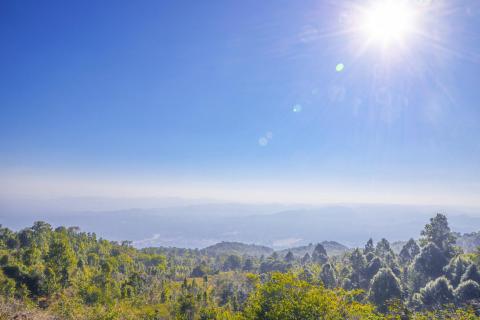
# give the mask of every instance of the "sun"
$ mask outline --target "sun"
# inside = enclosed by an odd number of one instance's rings
[[[416,21],[416,13],[413,7],[410,6],[407,1],[397,0],[380,0],[372,2],[370,6],[364,9],[360,23],[361,32],[366,36],[369,42],[389,46],[393,44],[405,41],[411,35],[415,29]]]

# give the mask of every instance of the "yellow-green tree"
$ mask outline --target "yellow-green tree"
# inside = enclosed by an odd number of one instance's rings
[[[330,290],[318,285],[314,285],[299,279],[292,274],[273,273],[270,280],[263,284],[258,286],[256,291],[250,296],[247,302],[244,313],[246,319],[257,320],[309,320],[326,319],[337,320],[344,319],[380,319],[381,317],[374,312],[373,306],[356,302],[355,297],[359,292],[349,292],[341,290]]]
[[[66,234],[62,233],[56,233],[50,245],[48,255],[46,261],[46,265],[45,274],[47,278],[48,287],[48,291],[52,292],[60,288],[65,288],[70,282],[71,276],[75,268],[76,268],[77,260],[75,253]]]

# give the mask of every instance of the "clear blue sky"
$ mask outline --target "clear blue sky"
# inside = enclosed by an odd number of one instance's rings
[[[281,192],[265,195],[265,200],[272,201],[288,192],[292,200],[310,186],[318,186],[318,193],[335,190],[325,201],[373,201],[378,191],[378,201],[422,202],[422,195],[433,201],[449,196],[448,203],[473,204],[480,191],[480,5],[476,0],[411,2],[421,13],[418,29],[423,35],[411,35],[403,44],[385,49],[373,44],[362,50],[362,38],[355,30],[355,10],[371,5],[364,1],[12,1],[0,2],[0,173],[5,179],[0,188],[4,194],[34,195],[42,183],[33,179],[46,179],[55,197],[66,183],[75,195],[75,179],[83,181],[77,192],[82,195],[100,180],[116,184],[134,184],[139,191],[143,184],[158,185],[159,195],[200,196],[214,197],[215,193],[202,194],[203,185],[215,185],[214,191],[238,187],[248,199],[249,191],[257,193],[266,188],[278,188]],[[341,62],[345,66],[341,72],[335,69]],[[169,183],[176,183],[176,189],[169,190]]]

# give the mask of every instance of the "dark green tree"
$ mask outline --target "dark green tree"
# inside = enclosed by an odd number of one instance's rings
[[[460,256],[457,257],[453,258],[452,258],[447,266],[444,267],[444,272],[446,276],[449,280],[453,287],[457,287],[460,282],[462,277],[471,263]]]
[[[45,222],[41,221],[36,221],[31,228],[33,232],[34,238],[37,245],[37,246],[43,250],[45,250],[49,243],[50,239],[52,235],[52,229],[51,225]]]
[[[365,257],[359,248],[353,250],[349,257],[349,261],[354,272],[362,274],[364,271],[367,264]]]
[[[429,278],[434,279],[442,275],[444,266],[448,263],[448,259],[440,249],[433,243],[429,243],[424,246],[419,254],[415,258],[413,262],[414,267],[416,272],[420,272]]]
[[[254,264],[253,259],[251,258],[246,258],[244,262],[243,268],[241,268],[245,271],[253,271],[255,267]]]
[[[480,299],[480,285],[476,282],[471,280],[467,280],[467,281],[460,283],[460,285],[455,289],[454,294],[457,301],[457,302],[462,303],[477,299]]]
[[[349,261],[351,266],[351,272],[349,278],[354,288],[359,288],[366,289],[368,286],[368,281],[365,276],[365,271],[367,263],[365,258],[361,250],[357,248],[351,253],[349,257]]]
[[[370,262],[376,257],[374,253],[372,252],[370,252],[365,255],[366,261],[369,263]]]
[[[383,259],[388,255],[394,255],[394,253],[392,249],[391,248],[389,241],[384,238],[382,238],[377,244],[375,250],[375,254],[379,257]]]
[[[176,305],[175,312],[175,318],[181,320],[194,320],[196,315],[197,307],[194,295],[190,293],[185,293],[187,294],[182,294],[179,298]]]
[[[402,249],[399,254],[399,258],[400,262],[401,263],[405,265],[410,263],[415,257],[417,255],[420,253],[420,248],[417,244],[415,240],[411,238],[402,248]]]
[[[379,257],[374,257],[368,264],[366,268],[365,273],[366,278],[370,281],[377,273],[382,267],[383,266],[382,262]]]
[[[387,302],[396,299],[400,299],[402,295],[402,291],[399,279],[395,275],[389,268],[381,268],[378,272],[372,279],[369,293],[369,298],[377,307],[381,312],[387,312]]]
[[[241,268],[241,259],[239,256],[235,255],[229,255],[225,261],[223,265],[223,269],[227,271],[230,270],[237,270]]]
[[[428,282],[426,286],[420,290],[420,297],[423,304],[428,308],[439,308],[448,304],[454,302],[454,298],[453,289],[449,282],[447,278],[442,276],[432,281]]]
[[[204,277],[208,272],[207,267],[205,264],[201,264],[199,265],[194,267],[191,273],[191,277]]]
[[[366,255],[369,253],[373,253],[375,252],[375,248],[373,243],[373,239],[371,237],[367,242],[364,247],[363,253]]]
[[[284,259],[284,260],[289,263],[294,261],[295,259],[293,253],[290,251],[289,250]]]
[[[301,262],[304,264],[309,263],[311,261],[311,257],[309,253],[307,252],[302,258]]]
[[[475,264],[471,264],[473,265],[470,265],[462,276],[461,278],[461,282],[464,282],[470,280],[474,281],[480,284],[480,274],[476,265]]]
[[[454,247],[456,240],[454,235],[451,231],[448,222],[447,218],[445,215],[438,213],[435,217],[430,219],[430,223],[425,225],[424,230],[421,231],[422,238],[420,240],[421,245],[424,246],[428,245],[430,243],[434,243],[448,258],[452,257],[455,253]]]
[[[276,271],[281,272],[286,272],[291,266],[291,264],[289,264],[283,261],[275,260],[269,258],[265,261],[260,264],[260,273],[264,273]]]
[[[325,287],[329,288],[333,288],[336,287],[336,278],[335,271],[333,267],[330,263],[327,263],[322,266],[322,269],[320,273],[320,278]]]
[[[326,263],[328,260],[328,256],[326,251],[322,244],[318,243],[315,247],[313,252],[312,255],[312,260],[315,262],[322,264]]]

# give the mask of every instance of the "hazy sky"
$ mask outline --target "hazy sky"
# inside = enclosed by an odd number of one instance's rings
[[[360,16],[381,1],[224,1],[7,1],[0,1],[0,195],[5,197],[108,196],[165,196],[204,197],[242,201],[443,203],[480,206],[480,3],[475,0],[409,1],[408,8],[415,13],[415,21],[403,38],[380,44],[360,30]]]

